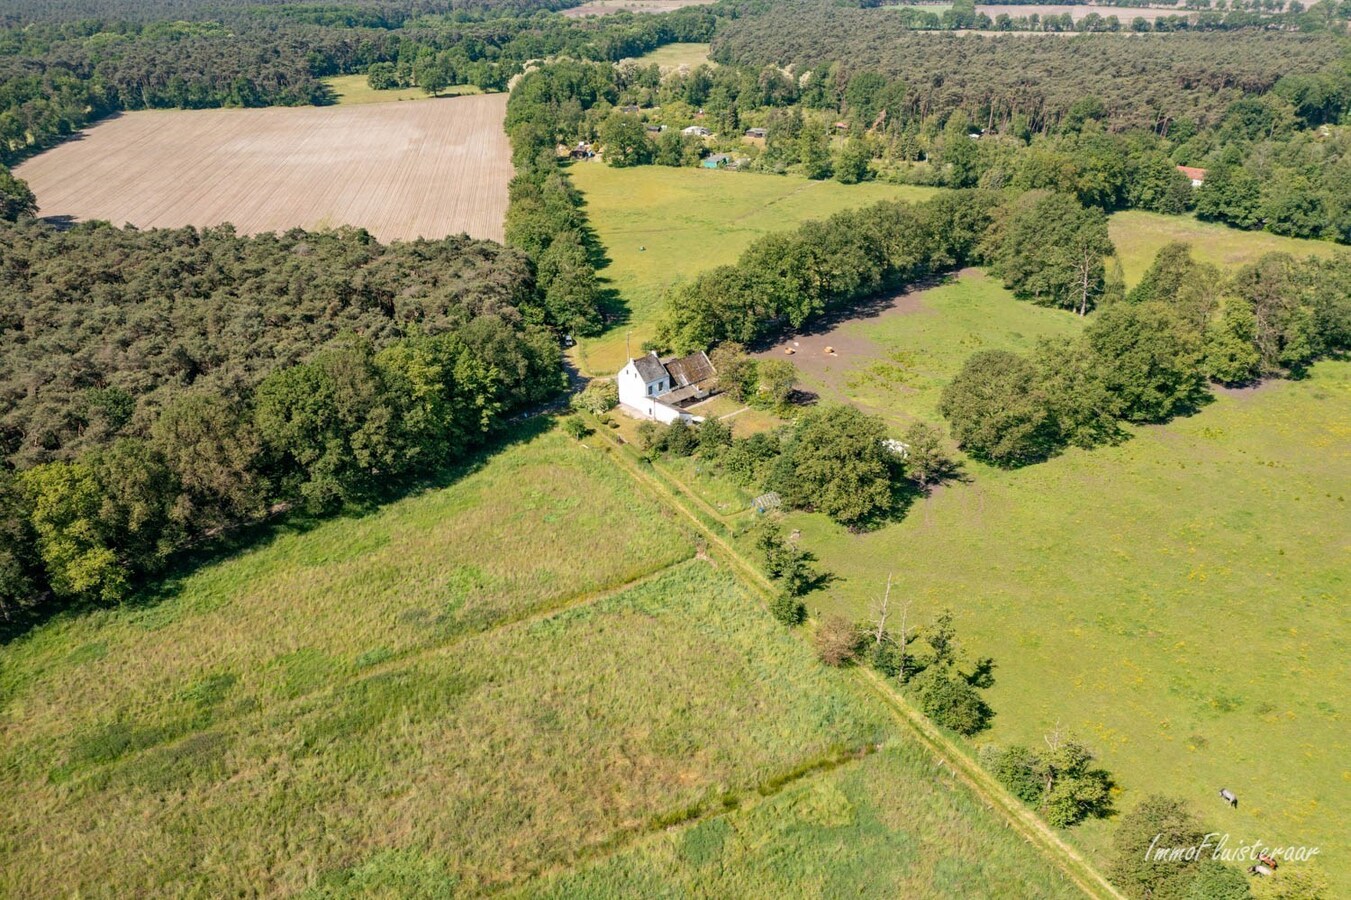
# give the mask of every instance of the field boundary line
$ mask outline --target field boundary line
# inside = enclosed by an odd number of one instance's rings
[[[557,601],[496,623],[486,629],[458,634],[446,640],[410,649],[331,681],[315,689],[284,698],[269,706],[260,705],[256,710],[215,720],[203,727],[192,729],[170,739],[137,748],[104,763],[80,766],[69,783],[82,781],[93,773],[110,768],[114,770],[146,753],[173,747],[195,735],[210,731],[220,726],[256,721],[288,709],[327,692],[339,690],[371,677],[389,672],[404,664],[412,664],[451,652],[470,640],[491,636],[506,629],[536,623],[577,608],[600,602],[654,581],[673,569],[690,564],[699,558],[697,550],[678,560],[644,572],[625,581],[598,589],[565,596]]]
[[[1049,859],[1056,864],[1088,896],[1125,900],[1124,896],[1087,859],[1012,795],[987,772],[965,754],[955,742],[942,733],[900,693],[870,670],[855,666],[850,671],[887,704],[893,715],[934,756]],[[607,434],[600,432],[611,446],[610,454],[635,480],[670,503],[691,520],[730,565],[743,574],[764,600],[775,594],[773,583],[729,543],[707,526],[682,503],[674,491],[640,470],[638,464],[626,458],[621,447]],[[688,494],[684,486],[675,488],[680,494]]]
[[[662,834],[685,829],[737,812],[753,810],[794,787],[860,763],[865,759],[884,750],[887,745],[882,743],[867,743],[854,748],[834,747],[786,767],[747,787],[742,794],[725,793],[711,797],[690,806],[654,816],[641,824],[617,831],[604,841],[577,850],[569,860],[488,889],[486,893],[519,895],[540,879],[571,871],[586,863],[612,858]]]

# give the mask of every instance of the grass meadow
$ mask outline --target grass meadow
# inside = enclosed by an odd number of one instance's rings
[[[969,658],[991,654],[999,665],[989,699],[998,714],[986,741],[1036,744],[1058,724],[1090,742],[1119,781],[1118,808],[1127,809],[1148,792],[1176,794],[1232,839],[1321,846],[1339,891],[1351,891],[1351,868],[1328,858],[1351,827],[1351,798],[1344,789],[1348,744],[1341,701],[1351,674],[1345,648],[1351,628],[1342,605],[1351,592],[1345,559],[1351,455],[1351,362],[1327,361],[1304,379],[1221,393],[1196,415],[1135,431],[1121,446],[1067,453],[1044,464],[1010,472],[967,463],[968,480],[942,487],[896,522],[871,533],[852,534],[817,515],[791,513],[785,524],[836,578],[809,601],[814,610],[866,617],[891,572],[920,622],[952,608]],[[936,421],[939,392],[972,352],[990,347],[1026,351],[1042,336],[1074,334],[1083,320],[1016,300],[984,272],[970,270],[879,303],[850,321],[787,339],[764,355],[792,359],[808,391],[882,415],[896,432],[915,419]],[[730,205],[692,204],[681,180],[731,174],[582,168],[573,170],[591,205],[591,219],[615,261],[607,272],[641,322],[656,308],[663,286],[732,257],[709,240],[740,222]],[[1136,284],[1165,242],[1188,241],[1196,257],[1230,271],[1269,252],[1331,254],[1334,245],[1224,228],[1187,218],[1125,211],[1109,224],[1128,283]],[[624,857],[628,870],[689,892],[735,890],[735,872],[692,873],[670,836],[641,858]],[[658,461],[663,477],[681,481],[724,522],[743,515],[748,494],[689,460]],[[1086,824],[1072,834],[1103,863],[1111,821]],[[613,870],[603,866],[566,886],[599,895]],[[1243,799],[1238,810],[1228,810],[1215,795],[1226,786]],[[700,211],[686,233],[679,225],[691,207]],[[653,237],[676,221],[670,245]],[[660,188],[671,201],[636,199]]]
[[[519,894],[546,898],[666,897],[864,897],[877,898],[1024,897],[1081,897],[1055,873],[1026,866],[1027,846],[1014,832],[1000,828],[975,829],[953,825],[970,820],[984,821],[989,813],[942,773],[935,774],[931,757],[913,745],[895,744],[808,781],[793,785],[763,803],[646,838],[633,848],[544,881]]]
[[[877,311],[844,322],[825,331],[790,336],[760,356],[787,359],[799,369],[801,386],[827,400],[851,403],[868,412],[883,416],[898,430],[918,418],[941,423],[937,408],[943,386],[954,376],[972,353],[986,348],[1029,352],[1042,337],[1073,335],[1083,326],[1083,320],[1075,314],[1017,301],[998,281],[979,269],[967,269],[932,286],[915,288],[902,294]],[[783,355],[787,348],[795,350],[792,356]]]
[[[420,88],[415,87],[386,90],[377,90],[370,87],[366,75],[362,74],[329,77],[321,80],[333,91],[336,105],[355,105],[377,103],[434,99]],[[453,96],[483,93],[480,89],[473,85],[454,85],[442,90],[439,96]]]
[[[1243,231],[1215,223],[1203,222],[1192,216],[1172,216],[1136,210],[1114,213],[1109,220],[1109,231],[1128,286],[1134,286],[1142,278],[1160,248],[1170,242],[1179,241],[1191,244],[1194,258],[1230,272],[1271,252],[1284,252],[1299,257],[1313,255],[1330,256],[1339,246],[1329,242],[1285,237],[1261,231]]]
[[[987,896],[1030,883],[1044,896],[1068,895],[1050,864],[965,791],[930,774],[928,757],[905,742],[890,710],[848,674],[826,668],[721,566],[695,557],[691,538],[595,450],[550,431],[524,434],[453,481],[364,515],[278,529],[250,549],[204,566],[125,608],[59,618],[5,648],[0,676],[0,896],[201,895],[421,896],[474,895],[509,887],[528,894],[557,891],[570,867],[598,865],[578,879],[632,892],[650,877],[617,869],[633,853],[659,877],[674,878],[663,842],[730,828],[760,831],[753,843],[727,841],[726,863],[774,874],[781,884],[816,884],[843,850],[874,896],[893,895],[890,885],[967,885]],[[926,860],[871,871],[871,850],[924,851]],[[706,839],[697,859],[706,865],[725,850]],[[796,816],[795,826],[778,829],[779,814]]]
[[[332,682],[291,702],[272,702],[250,717],[225,717],[184,740],[144,752],[104,753],[79,778],[58,784],[42,777],[18,786],[17,803],[6,803],[6,894],[81,893],[115,884],[118,893],[291,894],[309,887],[341,887],[365,867],[392,854],[411,854],[444,870],[447,889],[469,894],[521,880],[632,836],[715,808],[816,760],[884,740],[889,722],[840,676],[813,663],[809,649],[781,629],[729,576],[701,561],[691,561],[621,593]]]
[[[787,522],[837,579],[810,601],[811,607],[865,617],[891,572],[916,621],[929,621],[944,608],[953,609],[966,654],[997,659],[997,684],[987,695],[998,716],[987,740],[1036,744],[1059,723],[1094,746],[1123,789],[1118,806],[1128,808],[1142,795],[1159,791],[1184,798],[1214,826],[1239,838],[1324,847],[1324,865],[1342,892],[1351,890],[1351,868],[1334,859],[1351,825],[1351,796],[1344,790],[1349,745],[1344,705],[1351,664],[1345,650],[1351,631],[1344,605],[1351,587],[1347,566],[1347,524],[1351,519],[1351,362],[1326,361],[1302,381],[1277,381],[1253,390],[1225,393],[1197,415],[1138,430],[1122,446],[1067,453],[1046,463],[1007,473],[969,463],[970,482],[949,485],[910,509],[903,520],[871,533],[850,534],[817,515],[792,514]],[[1077,831],[1089,848],[1103,849],[1111,825],[1093,822]],[[1223,807],[1215,794],[1227,786],[1242,799],[1237,811]]]
[[[665,70],[671,70],[686,66],[692,68],[702,64],[712,64],[709,58],[709,43],[683,43],[679,42],[664,45],[638,58],[638,62],[649,65],[655,63]]]
[[[482,467],[443,489],[429,490],[363,516],[325,521],[310,529],[281,527],[259,546],[171,581],[143,603],[63,618],[6,647],[0,677],[5,768],[23,781],[77,777],[89,754],[79,748],[101,735],[133,749],[171,741],[218,717],[261,710],[360,674],[369,667],[445,645],[651,573],[695,554],[693,540],[655,505],[633,495],[624,474],[552,432],[487,458]],[[607,534],[605,554],[597,554],[585,535]]]
[[[596,162],[573,164],[568,172],[585,199],[587,214],[610,261],[599,273],[621,299],[625,314],[600,337],[581,340],[576,357],[586,374],[612,374],[625,364],[626,336],[635,352],[654,332],[666,288],[716,265],[732,263],[753,239],[774,231],[790,229],[807,220],[824,218],[838,211],[887,199],[919,200],[932,195],[933,189],[875,183],[845,186],[831,181],[810,181],[801,177],[653,166],[618,169]]]

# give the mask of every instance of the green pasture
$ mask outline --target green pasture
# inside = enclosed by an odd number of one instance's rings
[[[691,538],[597,450],[551,430],[529,429],[452,480],[365,515],[282,527],[239,554],[207,564],[122,608],[63,617],[4,647],[0,677],[0,895],[446,895],[531,887],[574,866],[621,859],[631,845],[663,873],[662,840],[743,820],[719,817],[731,809],[764,834],[752,845],[726,845],[727,860],[807,883],[818,880],[842,841],[855,847],[851,872],[868,869],[867,847],[923,850],[926,860],[872,874],[869,885],[968,885],[984,894],[1026,882],[1063,895],[1052,866],[960,788],[928,774],[928,757],[906,743],[889,710],[849,675],[826,668],[723,568],[693,556]],[[777,843],[763,818],[771,803],[798,818]],[[605,881],[633,891],[650,878],[606,869]],[[859,792],[872,779],[886,779],[867,794],[892,799],[868,808]],[[708,843],[700,860],[723,852]]]
[[[610,374],[625,364],[626,338],[635,352],[653,334],[666,288],[712,267],[733,262],[754,238],[774,231],[790,229],[807,220],[824,218],[843,209],[862,206],[884,199],[918,200],[932,195],[933,189],[877,183],[850,185],[795,177],[715,170],[650,166],[616,169],[594,161],[570,166],[571,180],[584,196],[587,215],[610,261],[599,273],[622,301],[623,317],[599,337],[581,340],[576,357],[587,374]]]
[[[1343,892],[1351,890],[1341,839],[1351,830],[1345,685],[1351,682],[1348,546],[1351,494],[1351,363],[1328,360],[1302,381],[1276,381],[1253,390],[1219,395],[1209,408],[1166,425],[1137,429],[1122,446],[1074,451],[1042,464],[1007,473],[968,463],[969,482],[948,485],[910,509],[903,520],[870,533],[852,535],[818,515],[792,514],[787,521],[836,579],[808,605],[865,618],[891,572],[914,621],[930,621],[945,607],[954,610],[966,657],[994,656],[997,682],[987,696],[998,715],[986,741],[1037,744],[1058,725],[1094,745],[1120,784],[1119,808],[1128,808],[1145,794],[1159,792],[1184,797],[1212,826],[1239,839],[1323,847],[1323,865]],[[1111,824],[1094,822],[1078,830],[1090,849],[1104,848]],[[1238,810],[1227,809],[1216,794],[1224,786],[1241,797]]]
[[[711,64],[709,57],[709,43],[689,43],[679,42],[664,45],[638,58],[639,63],[649,64],[658,64],[663,70],[676,69],[682,66],[695,67],[702,64]]]
[[[830,400],[845,401],[888,419],[898,431],[916,418],[941,422],[937,407],[942,389],[972,353],[986,348],[1029,352],[1042,337],[1074,335],[1084,322],[1076,314],[1017,301],[996,279],[977,269],[966,269],[934,286],[913,288],[881,313],[849,320],[810,342],[812,347],[787,358],[798,367],[802,386]],[[818,352],[825,343],[836,352],[833,356]]]
[[[321,80],[334,92],[337,105],[356,105],[374,103],[434,99],[420,88],[416,87],[385,90],[375,90],[370,87],[366,75],[362,74],[328,77]],[[455,85],[443,89],[439,96],[449,96],[481,93],[480,89],[473,85]]]
[[[1113,214],[1109,221],[1109,231],[1129,287],[1135,285],[1146,271],[1160,248],[1168,243],[1178,241],[1191,244],[1194,258],[1230,272],[1271,252],[1284,252],[1299,257],[1314,255],[1332,255],[1339,247],[1329,242],[1285,237],[1261,231],[1245,231],[1214,223],[1203,222],[1192,216],[1172,216],[1142,211],[1130,210]]]

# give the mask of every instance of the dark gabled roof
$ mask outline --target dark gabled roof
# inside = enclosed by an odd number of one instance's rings
[[[635,358],[633,363],[638,373],[645,383],[649,383],[660,381],[666,378],[668,373],[662,363],[654,354]]]
[[[665,362],[665,368],[671,375],[673,387],[682,387],[702,382],[714,376],[715,371],[705,352],[700,351],[681,358],[669,360]]]

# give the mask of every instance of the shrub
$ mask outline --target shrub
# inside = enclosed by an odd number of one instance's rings
[[[836,613],[825,617],[819,625],[813,640],[816,651],[821,661],[827,665],[834,667],[839,667],[851,662],[856,658],[859,642],[859,632],[854,623]]]
[[[618,404],[618,395],[617,384],[612,381],[593,380],[587,384],[584,390],[573,395],[569,402],[573,409],[584,411],[599,416],[615,408]]]
[[[947,666],[937,665],[928,667],[916,680],[920,707],[934,722],[960,734],[967,735],[975,734],[988,726],[994,713],[971,685]]]
[[[786,591],[777,594],[770,604],[770,610],[775,619],[785,626],[792,627],[801,624],[805,619],[806,611],[805,606],[799,598],[791,593]]]

